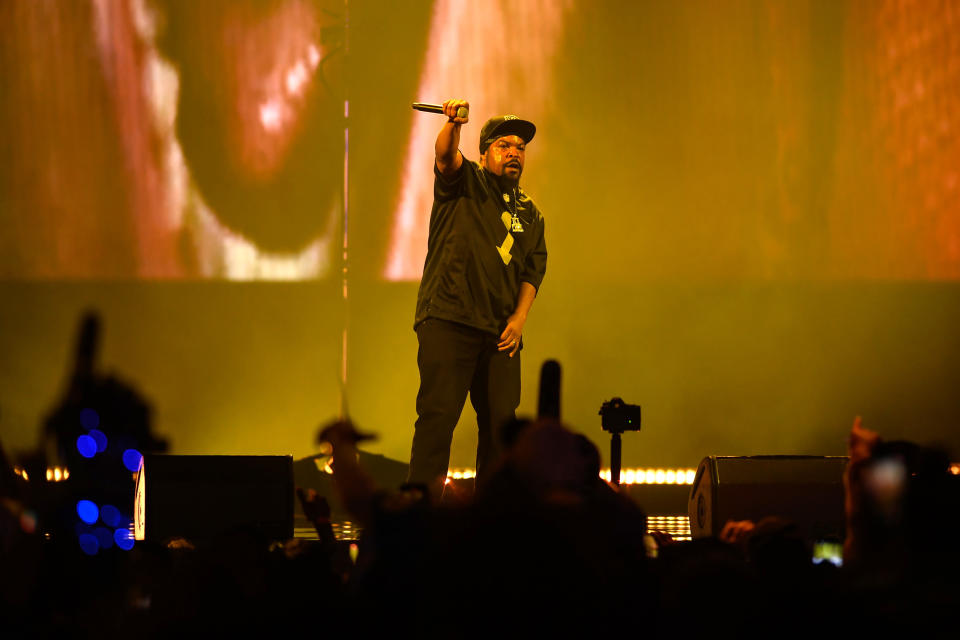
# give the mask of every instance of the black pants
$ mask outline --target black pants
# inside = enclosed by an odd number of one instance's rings
[[[508,351],[497,351],[497,336],[464,325],[428,317],[416,327],[419,343],[418,362],[421,383],[416,402],[418,418],[415,425],[409,475],[409,482],[426,484],[437,498],[447,474],[453,433],[463,408],[468,391],[477,416],[478,428],[477,483],[481,485],[500,455],[499,428],[506,422],[513,419],[520,400],[520,351],[511,358]]]

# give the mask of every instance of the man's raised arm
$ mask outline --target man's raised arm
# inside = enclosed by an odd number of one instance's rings
[[[469,103],[464,100],[448,100],[443,103],[444,114],[449,118],[439,133],[435,145],[436,165],[440,173],[447,178],[453,175],[462,167],[463,157],[459,150],[460,132],[461,126],[469,121],[469,117],[461,118],[457,116],[457,112],[460,107],[469,107]]]

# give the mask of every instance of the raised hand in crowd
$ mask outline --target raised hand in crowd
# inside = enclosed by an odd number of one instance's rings
[[[718,536],[720,540],[729,544],[739,545],[743,545],[755,528],[755,522],[748,520],[736,521],[730,520],[725,523]]]

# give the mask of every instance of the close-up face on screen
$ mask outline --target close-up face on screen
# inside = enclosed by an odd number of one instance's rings
[[[345,244],[357,275],[391,281],[418,281],[423,268],[432,195],[430,174],[437,117],[409,111],[410,101],[469,98],[472,114],[460,145],[466,159],[479,161],[478,130],[489,115],[512,112],[536,122],[543,134],[531,145],[523,185],[548,205],[552,244],[578,259],[555,266],[569,278],[626,281],[811,279],[952,280],[960,276],[960,228],[955,205],[958,186],[958,52],[953,9],[941,15],[927,4],[894,0],[874,3],[624,3],[568,0],[468,3],[454,0],[408,3],[330,0],[92,0],[88,2],[10,2],[1,8],[0,89],[3,93],[0,276],[7,279],[139,279],[310,280],[340,276]]]
[[[5,166],[3,223],[8,232],[0,274],[13,278],[312,279],[329,274],[343,200],[346,15],[344,2],[225,0],[197,2],[134,0],[130,2],[14,2],[4,8],[2,57],[4,105],[3,136],[11,153]]]

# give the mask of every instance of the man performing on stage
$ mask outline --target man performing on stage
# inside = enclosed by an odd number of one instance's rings
[[[547,256],[542,215],[531,199],[518,187],[525,160],[525,148],[536,132],[534,124],[511,115],[490,118],[480,132],[480,163],[466,161],[459,150],[461,128],[469,119],[458,117],[458,109],[469,106],[465,100],[449,100],[442,105],[447,119],[435,142],[434,201],[430,220],[428,250],[418,295],[415,323],[419,344],[418,361],[421,383],[416,402],[418,416],[413,439],[409,481],[427,485],[434,500],[441,496],[448,468],[452,437],[468,392],[478,420],[477,483],[484,483],[499,454],[498,428],[513,417],[520,400],[520,355],[522,330],[545,272]]]

